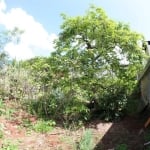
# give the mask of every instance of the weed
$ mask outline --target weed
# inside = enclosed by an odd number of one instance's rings
[[[82,121],[75,122],[75,121],[70,122],[66,121],[64,122],[63,123],[63,127],[68,130],[77,130],[81,128],[82,126],[83,128],[83,124],[84,125]]]
[[[54,126],[55,126],[55,122],[51,120],[49,121],[40,120],[38,121],[37,122],[33,127],[33,130],[37,132],[44,133],[51,131],[52,131]]]
[[[146,141],[150,141],[150,131],[148,129],[146,133],[145,131],[144,140]]]
[[[0,99],[0,115],[2,115],[6,116],[6,118],[10,119],[12,114],[13,114],[15,110],[11,108],[7,107],[2,99]]]
[[[7,110],[6,108],[4,115],[5,115],[7,119],[11,119],[12,116],[11,116],[14,112],[16,110],[9,108]]]
[[[72,138],[69,136],[65,135],[60,138],[61,142],[71,146],[73,150],[76,149],[76,141]]]
[[[0,99],[0,115],[2,115],[5,111],[4,104],[2,99]]]
[[[0,139],[2,139],[4,135],[3,131],[4,127],[4,125],[2,124],[0,124]]]
[[[2,130],[0,130],[0,139],[2,139],[4,135]]]
[[[23,119],[22,122],[22,126],[26,128],[32,128],[32,124],[30,120],[28,119]]]
[[[150,147],[148,147],[143,150],[150,150]]]
[[[150,130],[147,130],[144,135],[144,137],[145,143],[150,141]],[[150,150],[150,145],[147,145],[145,148],[145,150]]]
[[[18,150],[18,146],[17,145],[12,143],[9,141],[5,141],[2,145],[1,150]]]
[[[92,150],[94,146],[93,143],[92,131],[90,130],[86,130],[84,134],[83,135],[83,136],[80,141],[77,147],[78,150]]]
[[[127,145],[125,144],[121,144],[117,145],[118,146],[114,149],[117,150],[128,150]]]

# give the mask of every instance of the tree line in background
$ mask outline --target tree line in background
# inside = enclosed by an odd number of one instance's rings
[[[66,15],[62,14],[63,20],[59,37],[55,42],[55,51],[48,57],[38,57],[23,61],[12,60],[2,51],[0,55],[0,95],[2,99],[13,99],[21,102],[25,104],[27,110],[34,114],[36,114],[40,117],[52,118],[56,120],[69,123],[86,121],[94,117],[97,117],[106,120],[113,120],[121,117],[132,110],[136,111],[137,102],[135,102],[135,96],[133,96],[133,91],[135,90],[137,83],[136,77],[143,67],[144,53],[139,43],[144,41],[144,37],[136,32],[132,31],[128,25],[121,22],[117,22],[110,19],[102,9],[97,7],[91,6],[84,16],[70,17]],[[1,51],[4,45],[11,40],[15,40],[15,42],[19,42],[19,35],[23,33],[16,28],[12,31],[9,31],[5,33],[1,33],[0,45]]]

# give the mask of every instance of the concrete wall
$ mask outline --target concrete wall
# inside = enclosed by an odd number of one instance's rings
[[[144,70],[143,70],[142,74],[139,79],[139,83],[141,92],[141,101],[142,99],[143,106],[141,104],[141,108],[145,106],[148,104],[150,104],[150,59],[149,59],[146,65]]]
[[[140,81],[141,95],[141,97],[143,101],[145,104],[146,106],[149,102],[150,105],[150,70],[148,67],[148,69],[143,76]]]
[[[142,106],[144,109],[144,106],[147,106],[145,105],[150,104],[150,60],[149,58],[146,62],[146,65],[141,75],[138,80],[139,80],[139,84],[141,92],[141,101],[142,99],[141,103],[138,104],[141,106],[139,106],[142,110]],[[150,41],[147,41],[147,45],[145,51],[149,57],[150,55]]]

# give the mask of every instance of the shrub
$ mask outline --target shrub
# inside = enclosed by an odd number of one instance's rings
[[[69,123],[76,122],[78,125],[78,122],[86,120],[88,120],[89,114],[89,110],[86,106],[84,102],[80,101],[83,99],[79,99],[80,97],[76,94],[71,95],[68,94],[70,91],[66,94],[62,93],[64,92],[59,91],[59,93],[53,92],[40,97],[38,100],[27,100],[25,103],[26,108],[30,113],[35,114],[42,118],[51,118],[57,121],[60,121]]]

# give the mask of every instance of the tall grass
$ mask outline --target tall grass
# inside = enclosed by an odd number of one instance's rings
[[[93,141],[92,131],[88,129],[88,130],[85,131],[77,147],[77,150],[93,150],[94,146]]]

